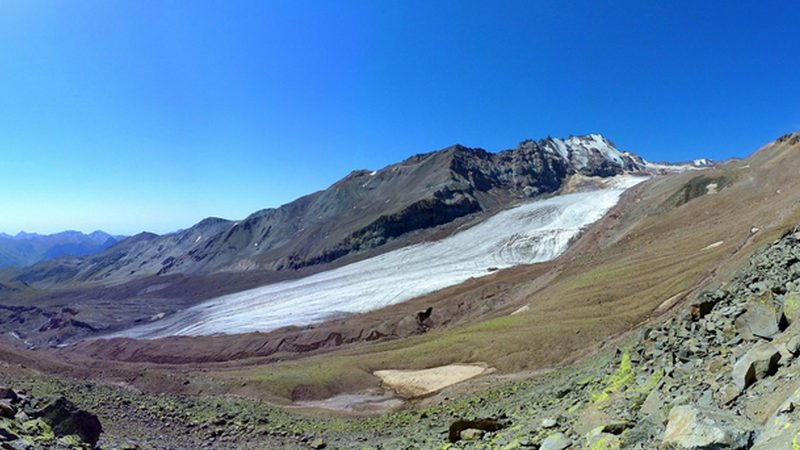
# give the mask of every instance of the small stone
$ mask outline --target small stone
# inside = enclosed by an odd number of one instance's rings
[[[555,420],[551,418],[544,418],[541,423],[541,427],[547,429],[555,427],[557,424],[556,420]]]
[[[485,433],[483,430],[471,428],[461,431],[460,436],[462,440],[478,440],[482,439]]]
[[[713,401],[712,391],[707,389],[701,394],[699,399],[698,400],[698,404],[699,406],[708,407],[712,405]]]
[[[787,351],[796,356],[800,353],[800,335],[796,335],[789,339],[787,343],[786,342],[786,347]]]
[[[314,438],[309,444],[310,448],[317,450],[326,448],[327,445],[322,438]]]
[[[742,391],[733,384],[726,384],[719,389],[716,394],[715,398],[720,405],[726,405],[730,403],[736,399],[740,395]]]

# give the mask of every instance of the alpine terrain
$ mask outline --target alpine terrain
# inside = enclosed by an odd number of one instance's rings
[[[143,232],[91,254],[63,253],[0,271],[0,446],[11,448],[527,449],[795,449],[800,439],[800,177],[800,132],[773,140],[745,159],[652,164],[597,134],[523,141],[515,149],[493,152],[458,145],[412,157],[379,170],[356,170],[328,188],[274,209],[260,210],[241,220],[209,218],[189,228],[162,236]]]

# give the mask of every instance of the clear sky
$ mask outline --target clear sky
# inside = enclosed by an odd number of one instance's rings
[[[797,1],[488,1],[298,0],[276,1],[68,1],[4,0],[0,2],[0,232],[104,229],[113,233],[164,232],[187,227],[208,215],[236,219],[325,187],[355,168],[376,169],[418,153],[460,143],[495,151],[515,146],[521,139],[601,132],[621,147],[655,161],[744,156],[775,137],[800,128],[800,5]]]

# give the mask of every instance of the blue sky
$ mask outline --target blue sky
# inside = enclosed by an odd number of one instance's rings
[[[0,232],[102,229],[127,235],[143,230],[163,232],[190,226],[207,215],[239,219],[260,208],[273,207],[329,185],[355,168],[376,169],[416,153],[460,143],[496,151],[514,146],[523,139],[600,132],[621,147],[653,160],[744,156],[775,137],[800,128],[800,32],[800,5],[796,2],[669,1],[350,1],[73,1],[6,0],[0,8]]]

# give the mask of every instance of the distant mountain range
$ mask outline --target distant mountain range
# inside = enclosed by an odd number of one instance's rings
[[[41,262],[68,256],[78,257],[92,255],[105,251],[124,238],[124,236],[114,236],[102,231],[97,231],[87,234],[76,231],[65,231],[56,234],[44,235],[33,233],[20,232],[14,236],[4,233],[0,233],[0,268],[7,267],[25,267]]]

